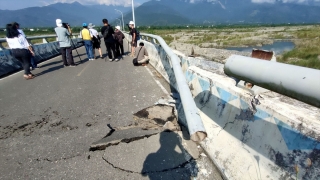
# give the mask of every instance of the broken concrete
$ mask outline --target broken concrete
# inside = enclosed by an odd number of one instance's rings
[[[168,122],[171,122],[171,127],[170,125],[171,130],[180,130],[180,126],[179,125],[174,111],[174,107],[169,106],[165,105],[158,104],[144,109],[134,114],[135,126],[137,126],[141,127],[145,129],[160,129],[164,130],[168,128],[163,126]]]
[[[153,129],[147,130],[143,129],[140,127],[132,127],[132,128],[121,130],[113,130],[115,129],[110,130],[110,131],[107,136],[98,141],[93,143],[90,147],[90,151],[101,150],[103,150],[110,146],[115,145],[117,145],[122,142],[126,143],[130,143],[130,142],[145,138],[145,137],[149,137],[156,134],[160,133],[160,130]]]

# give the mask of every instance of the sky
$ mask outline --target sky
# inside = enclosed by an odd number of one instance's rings
[[[116,5],[131,6],[131,0],[0,0],[0,9],[3,10],[7,9],[8,10],[13,10],[27,8],[27,7],[44,6],[60,2],[66,3],[70,3],[74,1],[77,1],[82,4],[97,4]],[[145,2],[150,1],[148,0],[134,0],[135,7],[137,5],[143,4]]]
[[[29,7],[42,6],[44,6],[60,2],[65,2],[70,3],[74,1],[76,0],[74,0],[0,0],[0,9],[2,10],[6,9],[11,10],[21,9]],[[77,0],[79,2],[82,4],[97,4],[116,5],[131,6],[131,1],[133,0]],[[316,2],[320,2],[320,0],[280,0],[281,1],[285,3],[297,3]],[[279,0],[250,0],[254,3],[274,3]],[[146,2],[150,0],[134,0],[135,7],[136,6],[137,6]],[[188,0],[192,3],[202,0]],[[220,0],[222,3],[228,0]],[[220,1],[218,0],[206,0],[209,1]]]

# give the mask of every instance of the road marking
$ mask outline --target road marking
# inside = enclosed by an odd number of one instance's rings
[[[82,72],[83,73],[90,63],[89,62],[77,76],[81,76]]]
[[[170,97],[170,94],[169,93],[158,80],[156,80],[153,74],[147,66],[144,66],[150,74],[154,80],[164,93],[169,97]]]

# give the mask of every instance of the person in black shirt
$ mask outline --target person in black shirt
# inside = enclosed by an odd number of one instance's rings
[[[134,57],[135,55],[135,49],[137,46],[137,32],[135,28],[134,22],[132,21],[129,22],[130,35],[132,36],[131,47],[131,57]]]
[[[115,45],[115,41],[113,36],[114,32],[113,28],[108,24],[108,20],[107,19],[103,19],[102,21],[104,25],[101,29],[101,34],[103,35],[105,44],[107,51],[110,63],[111,62],[114,60],[117,61],[120,60],[114,56],[116,56]],[[112,58],[113,57],[115,58]]]

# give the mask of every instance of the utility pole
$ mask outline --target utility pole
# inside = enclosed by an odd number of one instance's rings
[[[126,30],[124,29],[124,25],[123,12],[119,10],[115,9],[117,11],[121,13],[122,15],[122,31]]]
[[[137,26],[137,25],[135,21],[135,17],[134,8],[134,1],[132,0],[132,11],[133,21],[136,28]]]

